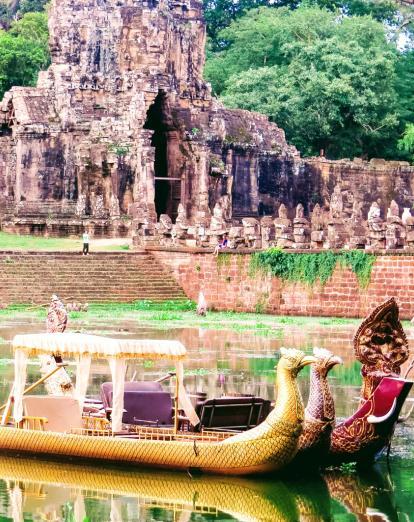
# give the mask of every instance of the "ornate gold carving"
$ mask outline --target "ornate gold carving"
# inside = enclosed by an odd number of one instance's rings
[[[376,308],[361,324],[354,338],[354,350],[356,358],[363,364],[361,371],[363,379],[363,384],[361,392],[361,400],[367,400],[378,385],[384,376],[400,376],[401,366],[409,357],[408,342],[399,319],[399,310],[395,299],[391,298]]]

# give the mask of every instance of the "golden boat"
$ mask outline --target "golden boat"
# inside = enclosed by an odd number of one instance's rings
[[[176,341],[120,340],[75,333],[50,333],[16,336],[13,341],[15,356],[15,379],[11,394],[4,410],[0,432],[0,450],[2,451],[120,462],[137,465],[174,469],[201,470],[205,472],[234,475],[242,475],[277,471],[289,463],[296,454],[304,416],[304,405],[295,379],[299,370],[316,360],[296,349],[282,349],[276,376],[277,400],[275,407],[261,424],[243,433],[202,431],[198,433],[179,431],[179,407],[194,425],[197,421],[197,416],[186,394],[183,382],[183,360],[186,354],[185,346]],[[138,358],[150,359],[165,358],[176,363],[176,379],[174,403],[174,428],[166,428],[122,425],[123,414],[126,360]],[[25,390],[27,358],[43,354],[53,354],[60,357],[77,358],[75,397],[43,397],[26,395],[34,386]],[[106,420],[82,415],[92,357],[108,359],[112,375],[113,395],[111,426]],[[9,424],[13,406],[13,424]],[[42,410],[42,404],[51,414]]]

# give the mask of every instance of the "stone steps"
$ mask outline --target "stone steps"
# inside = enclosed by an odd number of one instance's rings
[[[23,253],[19,252],[0,252],[0,304],[25,303],[47,303],[52,293],[56,293],[62,298],[91,302],[129,302],[137,300],[150,300],[157,301],[186,299],[183,290],[170,274],[150,254],[141,252],[133,253],[101,253],[83,257],[78,253],[46,252]]]

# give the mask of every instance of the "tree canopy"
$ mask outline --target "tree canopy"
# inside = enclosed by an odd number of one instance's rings
[[[4,93],[14,85],[23,86],[30,86],[36,83],[39,70],[46,68],[49,63],[47,16],[45,12],[41,13],[29,13],[25,15],[19,20],[12,23],[8,31],[0,30],[0,99],[3,97]]]
[[[413,118],[414,61],[411,54],[401,55],[394,44],[388,40],[386,27],[370,15],[346,16],[314,5],[300,7],[296,9],[263,7],[252,10],[220,32],[219,36],[225,44],[224,50],[209,54],[205,75],[226,106],[258,111],[267,115],[286,131],[287,138],[305,154],[317,154],[322,149],[331,158],[355,156],[398,155],[397,143],[403,120]],[[405,100],[401,99],[400,87],[405,91]]]
[[[300,6],[305,6],[309,7],[314,6],[323,8],[333,11],[339,11],[349,16],[354,16],[371,15],[374,19],[391,24],[397,24],[400,19],[400,9],[398,3],[393,0],[203,0],[204,9],[207,26],[207,32],[211,48],[215,50],[219,49],[223,43],[219,33],[233,21],[247,13],[251,9],[265,6],[274,8],[287,7],[294,10]]]

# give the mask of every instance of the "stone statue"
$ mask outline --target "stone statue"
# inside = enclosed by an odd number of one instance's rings
[[[159,218],[159,222],[155,226],[158,236],[158,240],[160,245],[167,246],[171,245],[173,241],[172,240],[172,232],[173,226],[171,218],[166,214],[161,214]]]
[[[300,203],[296,206],[295,219],[299,220],[300,219],[304,219],[304,208],[302,204]]]
[[[232,217],[232,206],[231,197],[228,193],[224,195],[219,198],[218,204],[219,203],[222,210],[222,214],[223,218],[226,222],[230,222]]]
[[[242,221],[244,238],[245,242],[245,246],[248,248],[261,248],[261,240],[260,225],[258,220],[254,218],[243,218]]]
[[[188,230],[190,226],[188,222],[184,205],[180,203],[177,209],[177,215],[175,223],[173,230],[175,235],[176,241],[181,244],[185,244],[185,241],[188,237]]]
[[[66,329],[68,317],[64,305],[55,294],[52,297],[46,320],[46,325],[47,333],[62,333]],[[63,367],[45,381],[45,387],[49,395],[54,395],[61,396],[66,395],[73,396],[74,390],[71,379]],[[57,363],[62,363],[61,358],[51,354],[52,355],[40,355],[40,371],[43,378],[49,373],[57,366]]]
[[[372,248],[385,248],[386,238],[386,227],[381,217],[381,211],[378,202],[374,201],[371,206],[368,213],[368,228],[367,247]]]
[[[299,203],[296,208],[295,217],[293,223],[294,248],[300,249],[305,248],[309,248],[310,244],[310,229],[308,220],[304,216],[304,209],[303,204]]]
[[[387,216],[394,218],[396,217],[399,218],[399,207],[395,200],[392,200],[389,207]]]
[[[53,333],[62,332],[66,329],[67,323],[68,318],[67,313],[63,304],[60,300],[57,295],[53,294],[51,298],[51,302],[48,311],[46,321],[46,327],[48,333]]]
[[[262,249],[266,249],[274,245],[275,237],[275,229],[272,216],[265,216],[261,218],[260,223],[261,235]]]
[[[402,218],[402,222],[405,226],[407,223],[412,217],[410,210],[410,208],[406,207],[405,207],[403,211]]]
[[[278,218],[282,220],[288,220],[288,217],[287,210],[286,206],[282,203],[279,207],[278,212]]]
[[[276,246],[282,248],[291,248],[294,242],[292,224],[288,218],[288,214],[286,206],[282,203],[279,207],[278,212],[278,217],[274,221]]]
[[[352,212],[351,217],[348,223],[349,233],[349,238],[348,247],[351,249],[355,249],[364,248],[366,244],[367,232],[363,219],[362,214],[362,202],[355,199],[353,203]]]
[[[198,302],[196,311],[197,315],[202,316],[206,316],[207,312],[207,304],[206,300],[202,291],[200,291],[199,294],[198,298]]]
[[[338,183],[334,188],[330,201],[330,207],[329,218],[327,224],[327,231],[324,244],[324,248],[330,249],[343,248],[348,238],[344,218],[344,206],[341,185]]]
[[[314,207],[311,216],[311,248],[317,249],[322,248],[325,238],[326,234],[324,228],[324,218],[322,210],[318,202]]]
[[[386,249],[395,249],[404,247],[405,237],[405,228],[403,225],[402,219],[399,216],[399,207],[397,203],[392,199],[387,213],[386,236]]]
[[[216,247],[219,241],[221,236],[227,232],[227,228],[226,223],[223,217],[223,212],[221,207],[219,203],[216,203],[213,209],[213,215],[211,219],[209,232],[210,240],[210,246]]]
[[[371,206],[368,213],[368,222],[373,221],[380,218],[381,216],[381,212],[379,204],[375,201],[374,201]]]
[[[334,188],[334,191],[331,196],[330,203],[330,216],[333,218],[343,218],[343,200],[341,188],[341,184],[337,184]]]

